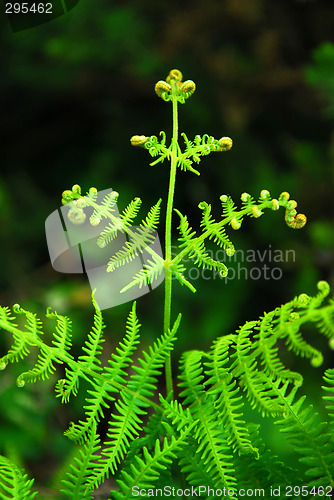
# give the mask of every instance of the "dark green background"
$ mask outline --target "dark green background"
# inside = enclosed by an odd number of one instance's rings
[[[318,279],[333,281],[333,100],[334,49],[329,43],[333,37],[334,13],[332,1],[209,0],[178,2],[81,0],[69,13],[43,25],[13,33],[5,13],[1,13],[1,53],[0,216],[1,240],[0,304],[10,305],[16,302],[43,315],[48,305],[73,317],[77,325],[74,332],[75,343],[79,346],[91,320],[90,288],[86,276],[69,276],[56,273],[50,266],[44,231],[44,221],[60,204],[62,191],[79,182],[85,192],[93,185],[100,191],[111,187],[120,193],[119,207],[123,208],[133,197],[140,196],[147,211],[161,196],[166,201],[168,164],[149,167],[150,158],[146,151],[130,147],[129,138],[134,134],[157,135],[160,130],[171,131],[171,109],[153,93],[155,82],[166,77],[170,69],[177,68],[197,83],[197,91],[180,109],[180,129],[190,137],[198,133],[232,137],[234,145],[230,152],[205,157],[199,167],[202,175],[198,178],[190,173],[178,172],[175,206],[196,226],[200,223],[198,202],[204,200],[213,204],[213,213],[219,218],[221,193],[232,195],[237,203],[244,190],[256,196],[266,187],[275,197],[285,189],[298,201],[298,209],[308,216],[308,225],[302,231],[293,231],[284,224],[284,213],[267,213],[260,219],[247,221],[239,232],[230,232],[237,248],[265,251],[270,244],[272,249],[295,249],[296,262],[282,264],[283,278],[278,281],[235,280],[225,284],[215,280],[194,282],[199,292],[195,295],[183,287],[175,286],[173,317],[182,310],[183,316],[175,360],[183,349],[207,348],[215,337],[232,331],[246,320],[255,318],[301,292],[315,294]],[[30,434],[22,430],[23,458],[32,460],[31,470],[38,475],[48,421],[57,427],[55,435],[68,425],[72,410],[60,411],[51,397],[21,392],[26,399],[26,407],[31,407]],[[148,343],[161,332],[163,287],[138,301],[138,313],[143,326],[143,342]],[[5,412],[1,451],[17,456],[18,446],[13,436],[19,433],[21,409]],[[121,337],[130,303],[104,312],[112,345]],[[51,436],[56,455],[62,456],[64,443]],[[4,380],[10,388],[12,373]],[[29,418],[28,410],[21,415],[23,420]],[[3,391],[1,398],[12,397]]]

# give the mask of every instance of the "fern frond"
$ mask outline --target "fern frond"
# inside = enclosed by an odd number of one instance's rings
[[[133,498],[133,487],[150,488],[154,487],[154,483],[159,479],[161,472],[167,469],[177,457],[176,455],[191,429],[187,429],[186,431],[182,431],[177,439],[173,437],[168,441],[166,437],[161,446],[158,438],[155,444],[154,453],[151,455],[146,447],[143,448],[143,457],[136,456],[134,463],[131,464],[129,473],[123,469],[120,477],[117,481],[119,487],[119,491],[111,491],[112,497],[118,500],[125,500]]]
[[[168,353],[172,348],[181,318],[180,314],[171,331],[162,335],[149,349],[149,353],[143,352],[143,358],[138,360],[139,366],[132,367],[136,373],[131,376],[127,385],[128,388],[131,392],[124,390],[120,391],[120,399],[115,403],[115,407],[119,414],[113,414],[113,419],[109,423],[109,429],[107,433],[108,442],[107,440],[94,470],[94,477],[89,481],[89,485],[94,485],[96,488],[110,472],[114,473],[121,459],[123,459],[129,447],[131,441],[137,436],[142,427],[142,416],[147,413],[145,409],[149,404],[138,398],[139,394],[151,399],[156,389],[157,377],[159,374]]]
[[[25,337],[19,334],[14,332],[13,335],[13,343],[7,354],[0,359],[0,368],[1,370],[5,369],[8,363],[12,363],[17,362],[22,359],[29,355],[30,351],[27,344]]]
[[[142,252],[145,248],[154,242],[155,238],[155,234],[154,234],[159,222],[161,199],[151,208],[146,217],[139,226],[132,230],[128,231],[129,239],[121,249],[113,255],[109,261],[107,269],[108,272],[112,272],[113,270],[134,260],[134,258],[138,256],[138,252]]]
[[[101,311],[98,306],[93,295],[92,299],[95,311],[94,314],[94,321],[93,326],[82,348],[82,349],[86,354],[81,355],[77,358],[82,369],[82,371],[87,370],[92,370],[96,372],[101,370],[100,366],[101,362],[98,357],[102,351],[102,343],[104,342],[103,335],[103,331],[105,327]]]
[[[110,407],[109,403],[116,400],[111,394],[117,391],[114,384],[126,384],[126,380],[127,374],[125,370],[131,363],[133,354],[139,341],[139,332],[140,326],[136,313],[136,302],[134,302],[126,323],[126,335],[116,348],[116,353],[113,353],[108,361],[109,366],[105,366],[102,375],[105,375],[105,380],[95,379],[91,390],[88,390],[89,397],[86,398],[85,413],[86,417],[86,421],[80,421],[76,424],[72,424],[66,433],[69,438],[78,442],[83,442],[86,438],[87,433],[91,426],[92,422],[99,422],[100,418],[104,418],[104,408],[109,409]]]
[[[236,343],[237,336],[233,334],[229,334],[231,335],[226,335],[215,340],[211,348],[211,350],[208,356],[210,361],[203,363],[207,368],[206,373],[209,378],[205,383],[205,385],[210,385],[212,386],[219,383],[219,382],[227,377],[229,373],[229,369],[228,365],[230,358],[229,350],[230,346]],[[218,387],[217,390],[213,389],[210,389],[210,392],[214,394],[220,389]]]
[[[261,425],[249,423],[248,428],[252,443],[259,451],[259,457],[256,461],[251,455],[234,455],[234,462],[239,491],[242,488],[256,490],[256,488],[266,491],[286,485],[292,485],[296,486],[304,484],[301,473],[296,469],[288,466],[268,449],[260,436],[261,430]]]
[[[101,449],[99,436],[96,432],[96,422],[93,421],[89,430],[88,438],[83,448],[79,450],[79,456],[74,458],[75,464],[70,464],[70,471],[66,473],[66,478],[61,481],[64,487],[61,491],[69,500],[92,500],[93,498],[91,492],[86,492],[86,482],[88,477],[89,477],[94,466],[94,462],[97,456],[97,452]]]
[[[180,380],[179,387],[186,388],[180,393],[180,397],[185,398],[184,404],[187,405],[195,402],[199,397],[203,396],[204,392],[205,392],[203,383],[204,377],[202,362],[202,358],[205,353],[202,351],[194,350],[192,351],[188,351],[183,354],[180,363]]]
[[[113,240],[114,240],[118,232],[122,233],[126,232],[126,228],[130,227],[138,214],[142,202],[140,198],[136,197],[135,199],[130,202],[120,215],[120,217],[114,217],[112,221],[100,234],[97,240],[97,244],[101,247],[104,247]]]
[[[203,213],[202,218],[201,225],[204,231],[209,233],[208,235],[208,239],[213,239],[214,243],[218,244],[222,248],[228,251],[231,256],[233,253],[234,247],[232,243],[226,233],[224,226],[218,223],[214,219],[211,214],[211,205],[203,201],[198,205]]]
[[[134,457],[141,452],[143,447],[145,446],[149,449],[153,448],[157,439],[161,439],[161,437],[166,435],[165,426],[166,422],[166,418],[163,412],[155,412],[149,416],[148,421],[146,425],[143,430],[145,435],[142,437],[138,437],[132,442],[130,446],[123,464],[123,468],[127,468],[134,460]]]
[[[137,216],[141,206],[142,200],[138,197],[135,198],[135,199],[131,201],[128,205],[123,211],[120,216],[123,224],[124,224],[124,226],[128,227],[132,225],[134,220]]]
[[[198,425],[195,429],[194,436],[198,443],[197,453],[201,455],[201,461],[205,472],[209,474],[212,480],[216,484],[216,488],[225,488],[236,491],[236,480],[234,476],[234,472],[231,451],[224,437],[224,431],[214,405],[214,399],[206,394],[194,407],[194,413],[195,417],[198,421]],[[236,499],[236,496],[229,497]]]
[[[323,358],[322,353],[311,345],[304,339],[300,330],[300,323],[297,316],[296,320],[293,319],[285,324],[285,334],[286,338],[285,341],[288,349],[293,351],[299,356],[314,360],[313,363],[316,363],[318,366],[322,364]]]
[[[70,368],[65,367],[65,378],[58,380],[55,390],[56,390],[56,397],[61,397],[61,403],[67,403],[72,395],[77,397],[78,392],[81,373],[81,369],[75,364],[72,365],[70,365]],[[67,430],[64,434],[66,435]]]
[[[277,314],[277,310],[265,314],[260,320],[259,326],[255,326],[255,330],[259,330],[259,333],[254,335],[254,339],[259,339],[259,345],[262,351],[261,356],[265,374],[272,378],[284,381],[288,380],[296,385],[301,386],[303,382],[303,378],[298,372],[293,372],[285,367],[279,357],[278,354],[279,349],[276,345],[277,341],[273,328],[273,322],[274,318]]]
[[[36,313],[33,313],[24,309],[17,304],[16,303],[13,307],[14,314],[15,313],[20,315],[24,315],[26,318],[26,322],[25,327],[27,331],[31,335],[32,339],[36,340],[38,343],[39,337],[40,335],[44,335],[43,331],[42,330],[42,321],[37,317]]]
[[[72,337],[71,333],[72,325],[72,321],[66,316],[59,315],[56,311],[52,312],[50,307],[49,309],[48,307],[46,315],[47,318],[55,318],[57,322],[55,331],[53,334],[54,340],[53,338],[52,344],[62,352],[71,350],[72,345]]]
[[[182,215],[178,210],[175,210],[178,214],[180,218],[180,222],[179,229],[181,237],[179,239],[181,243],[178,248],[184,248],[184,249],[190,259],[200,268],[218,271],[223,277],[227,275],[227,268],[223,262],[215,260],[208,254],[203,241],[195,237],[196,233],[189,225],[187,217]],[[218,239],[218,232],[216,234],[213,230],[210,237],[214,238],[215,243]]]
[[[194,420],[189,408],[187,408],[184,411],[182,404],[176,400],[169,402],[160,395],[159,394],[159,398],[163,408],[164,408],[166,417],[171,420],[171,422],[177,433],[186,426],[190,426],[194,424]]]
[[[152,254],[152,260],[147,260],[145,264],[143,265],[141,270],[135,275],[130,283],[121,289],[120,294],[128,290],[134,286],[138,286],[140,290],[144,286],[151,284],[161,275],[164,270],[164,262],[162,258],[158,255]]]
[[[192,404],[193,408],[192,417],[198,421],[195,431],[194,436],[198,443],[198,453],[200,453],[202,463],[204,468],[218,488],[223,487],[235,490],[235,478],[231,475],[233,472],[230,449],[223,437],[223,432],[221,428],[220,415],[216,412],[214,404],[214,398],[205,392],[203,383],[204,379],[203,368],[201,361],[204,353],[200,351],[191,351],[185,353],[181,360],[181,370],[179,386],[185,388],[179,396],[185,398],[184,405]]]
[[[188,438],[187,445],[182,448],[182,454],[180,455],[179,464],[181,472],[185,475],[186,480],[189,485],[196,487],[203,486],[215,490],[217,486],[212,476],[208,473],[203,465],[200,454],[197,451],[197,444],[196,440]],[[210,498],[208,497],[201,497],[202,498]]]
[[[17,379],[17,386],[22,387],[28,382],[35,382],[38,380],[43,380],[48,379],[50,375],[54,373],[56,369],[53,364],[54,358],[53,354],[50,350],[45,348],[42,345],[40,348],[40,352],[38,355],[38,359],[35,365],[31,370],[21,373]]]
[[[102,351],[103,335],[103,330],[105,326],[103,322],[102,314],[92,294],[92,300],[95,311],[93,327],[89,333],[84,345],[82,346],[82,350],[85,354],[80,355],[77,362],[73,362],[70,358],[67,362],[69,367],[65,369],[65,379],[62,379],[58,385],[58,397],[62,396],[62,402],[68,402],[71,395],[77,395],[80,377],[86,377],[86,372],[91,371],[98,372],[102,370],[100,366],[101,362],[98,357]]]
[[[334,426],[334,369],[328,369],[324,374],[323,378],[326,383],[330,385],[326,386],[321,387],[326,393],[330,393],[330,395],[324,395],[323,397],[324,401],[329,402],[326,406],[327,411],[330,418],[330,423],[333,428]]]
[[[178,227],[180,234],[179,242],[180,240],[181,242],[180,248],[185,247],[183,246],[188,246],[193,243],[194,238],[196,234],[196,230],[195,232],[190,226],[188,221],[187,216],[182,215],[177,209],[174,209],[177,214],[179,215],[180,219],[180,223]]]
[[[183,273],[184,273],[186,269],[184,265],[182,264],[177,264],[174,263],[170,264],[170,270],[171,270],[173,274],[182,286],[184,285],[188,287],[193,293],[196,292],[196,288],[185,278]]]
[[[117,202],[119,193],[115,191],[112,191],[103,198],[102,202],[97,205],[94,200],[91,204],[94,207],[94,211],[90,218],[91,224],[95,225],[99,224],[102,218],[110,218],[112,214],[117,206]],[[90,204],[90,200],[90,199],[86,197],[85,200],[87,200],[87,204]]]
[[[264,415],[276,415],[283,412],[285,410],[279,402],[277,389],[281,381],[279,379],[277,384],[261,370],[258,367],[258,362],[250,356],[251,351],[254,347],[249,337],[252,330],[257,324],[257,322],[248,322],[238,330],[236,346],[236,352],[230,356],[234,361],[231,370],[237,367],[248,398],[253,408],[257,408]]]
[[[213,385],[213,387],[208,389],[208,394],[215,394],[217,398],[214,404],[220,420],[224,424],[228,445],[232,448],[234,452],[238,451],[239,455],[248,453],[255,454],[258,459],[258,450],[252,445],[250,436],[244,420],[241,420],[242,413],[236,413],[245,405],[242,401],[242,397],[239,393],[240,389],[236,385],[236,381],[229,372],[227,365],[229,361],[229,347],[236,342],[236,335],[228,335],[219,339],[215,342],[211,351],[208,357],[209,361],[203,364],[207,367],[206,374],[210,377],[205,383],[205,385]]]
[[[305,475],[310,477],[309,486],[334,486],[334,441],[332,433],[324,432],[328,424],[324,422],[319,421],[318,414],[314,410],[312,405],[304,407],[305,395],[296,400],[295,399],[297,388],[293,387],[287,395],[287,384],[280,391],[285,403],[285,408],[284,419],[274,422],[280,426],[280,430],[285,434],[288,441],[293,447],[295,451],[303,456],[298,460],[307,466]]]
[[[136,312],[136,302],[134,302],[126,322],[126,335],[116,348],[117,354],[113,353],[110,360],[108,360],[109,366],[105,366],[104,372],[109,375],[107,376],[112,380],[125,385],[125,378],[127,374],[124,370],[131,364],[133,355],[139,342],[140,337],[139,332],[141,326],[138,320]]]
[[[220,199],[222,206],[222,213],[224,217],[227,217],[232,219],[236,217],[237,213],[236,206],[231,196],[223,195],[220,198]]]
[[[37,492],[31,492],[32,484],[33,486],[34,479],[29,479],[26,473],[11,461],[5,457],[0,455],[0,496],[2,500],[32,500],[37,494]]]
[[[142,222],[141,225],[145,227],[152,228],[150,229],[156,230],[158,226],[159,222],[160,212],[160,207],[162,200],[163,199],[159,199],[157,203],[150,209],[146,217]]]
[[[15,319],[16,318],[12,316],[12,313],[9,307],[0,307],[0,322],[1,328],[9,327],[7,328],[15,327],[18,325],[14,323]]]

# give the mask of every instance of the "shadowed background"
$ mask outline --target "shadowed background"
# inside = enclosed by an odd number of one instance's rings
[[[301,231],[290,230],[284,223],[284,213],[266,213],[261,219],[245,221],[241,230],[229,233],[237,248],[264,252],[269,249],[295,250],[295,261],[275,263],[264,261],[270,267],[279,266],[283,273],[280,280],[252,279],[218,280],[195,280],[196,295],[175,283],[173,317],[182,310],[183,316],[175,358],[185,349],[197,348],[208,349],[214,338],[234,330],[247,319],[253,319],[302,292],[315,294],[318,279],[333,281],[333,189],[334,47],[329,43],[333,35],[334,15],[332,1],[209,0],[176,2],[81,0],[68,14],[43,25],[13,33],[5,14],[1,13],[1,57],[0,212],[1,244],[0,303],[5,306],[17,302],[42,316],[48,305],[72,317],[75,322],[74,339],[78,347],[91,322],[92,310],[88,277],[57,274],[50,266],[44,231],[44,221],[60,204],[62,191],[78,182],[85,192],[93,185],[100,191],[111,187],[119,192],[120,210],[136,195],[143,200],[142,216],[161,196],[166,203],[168,164],[148,167],[151,158],[145,150],[132,148],[128,139],[134,134],[157,135],[162,129],[171,137],[171,107],[154,94],[155,82],[166,77],[170,69],[177,68],[197,85],[196,93],[179,109],[180,128],[191,139],[196,133],[231,137],[235,144],[230,152],[213,154],[204,158],[199,166],[201,177],[178,171],[175,205],[197,228],[200,220],[199,201],[212,203],[214,216],[220,217],[220,194],[230,194],[238,204],[242,191],[257,197],[262,189],[268,189],[274,198],[286,189],[298,203],[298,210],[308,216],[308,225]],[[43,418],[65,427],[70,417],[49,395],[47,401],[35,395],[14,411],[17,420],[5,412],[3,430],[3,451],[15,456],[17,449],[11,436],[17,435],[21,412],[26,420],[29,404],[32,413],[29,438],[22,430],[23,459],[35,460],[38,465],[48,422],[40,423]],[[138,314],[143,327],[143,343],[148,343],[161,333],[163,286],[138,301]],[[130,303],[104,312],[112,345],[121,338]],[[54,455],[62,456],[65,443],[54,440]],[[264,267],[262,261],[249,264],[243,262],[242,266]],[[8,394],[3,390],[0,400],[7,401]]]

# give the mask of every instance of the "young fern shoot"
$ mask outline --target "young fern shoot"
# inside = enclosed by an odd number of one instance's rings
[[[166,145],[167,137],[164,131],[160,132],[160,140],[155,136],[136,135],[131,138],[131,145],[145,148],[153,158],[157,158],[149,165],[154,166],[166,160],[170,161],[170,171],[165,222],[165,250],[163,260],[149,245],[154,238],[153,233],[158,228],[161,199],[151,209],[146,218],[141,223],[137,231],[132,231],[131,226],[139,210],[141,200],[137,197],[128,205],[119,218],[112,215],[113,201],[117,201],[118,193],[111,193],[102,204],[101,208],[91,199],[96,190],[91,187],[87,197],[81,199],[81,188],[76,185],[63,193],[63,203],[72,202],[80,211],[84,205],[93,206],[95,210],[90,223],[98,224],[104,216],[112,221],[101,234],[98,243],[105,245],[115,237],[118,231],[125,232],[129,238],[124,247],[110,259],[107,271],[111,272],[116,268],[125,264],[138,255],[138,251],[146,249],[152,257],[122,291],[152,283],[164,270],[165,276],[164,321],[163,331],[168,332],[171,322],[172,286],[174,278],[194,292],[196,287],[184,276],[185,268],[182,262],[187,258],[200,268],[218,271],[223,278],[227,275],[228,269],[224,263],[213,259],[208,253],[205,245],[207,240],[212,240],[230,256],[234,254],[234,246],[226,232],[228,226],[235,230],[240,229],[244,216],[259,218],[265,209],[277,210],[282,206],[285,210],[285,221],[290,228],[302,228],[306,223],[306,216],[296,212],[297,202],[291,199],[288,192],[281,193],[278,198],[272,198],[268,190],[262,190],[257,201],[248,193],[241,194],[242,208],[238,209],[229,195],[221,195],[222,219],[217,221],[211,216],[211,205],[204,200],[198,205],[202,212],[201,231],[200,236],[190,227],[187,217],[174,207],[174,199],[177,168],[200,175],[199,171],[193,167],[194,163],[200,164],[201,158],[213,152],[230,151],[233,141],[228,137],[223,137],[218,140],[208,134],[196,135],[193,141],[189,140],[185,133],[181,133],[185,146],[183,152],[179,141],[178,105],[183,104],[195,92],[196,86],[192,80],[183,81],[182,73],[175,69],[170,72],[165,81],[159,81],[155,86],[155,92],[161,99],[172,104],[172,136],[169,146]],[[179,250],[172,259],[172,220],[173,210],[179,216]],[[173,390],[171,367],[171,359],[166,359],[166,375],[167,393]]]
[[[228,151],[233,145],[229,137],[216,139],[206,134],[190,140],[185,133],[180,134],[185,146],[179,144],[178,105],[184,103],[195,91],[195,84],[190,80],[183,82],[181,71],[172,70],[165,81],[159,81],[154,88],[158,96],[172,105],[172,135],[169,145],[165,131],[159,137],[139,135],[131,137],[131,144],[145,148],[154,159],[150,165],[158,165],[167,159],[170,170],[166,209],[164,256],[159,255],[152,246],[159,223],[162,200],[158,200],[137,226],[133,226],[142,204],[137,196],[119,215],[117,209],[118,193],[114,191],[106,195],[101,204],[97,202],[97,189],[92,187],[84,197],[78,184],[63,192],[63,204],[69,204],[68,218],[75,224],[81,224],[87,219],[86,210],[90,206],[90,224],[97,227],[105,218],[108,222],[97,238],[97,245],[102,248],[112,243],[119,233],[126,235],[126,242],[109,260],[106,272],[113,272],[130,262],[145,249],[151,258],[122,290],[150,284],[165,271],[164,323],[162,335],[136,358],[140,340],[140,326],[134,301],[126,323],[125,335],[105,364],[101,362],[105,331],[102,314],[93,296],[94,324],[82,346],[82,354],[75,358],[72,352],[71,320],[48,308],[46,316],[56,324],[50,343],[44,338],[42,321],[35,314],[17,305],[13,307],[14,314],[26,320],[24,326],[18,326],[9,308],[0,308],[0,328],[13,335],[12,347],[0,360],[0,369],[29,356],[31,348],[37,351],[37,359],[33,367],[17,376],[18,387],[44,379],[55,373],[57,364],[64,364],[65,376],[56,383],[56,396],[66,404],[82,390],[82,380],[88,383],[82,419],[69,425],[64,434],[79,446],[77,456],[64,475],[60,492],[69,500],[92,500],[101,484],[107,489],[109,476],[116,476],[117,487],[111,483],[109,499],[126,500],[140,495],[155,496],[153,488],[158,487],[169,496],[172,483],[185,490],[185,496],[198,496],[199,488],[205,488],[206,499],[210,497],[209,488],[214,489],[217,497],[241,498],[248,488],[252,489],[254,477],[261,496],[272,497],[270,488],[281,488],[282,498],[294,484],[295,497],[321,498],[334,493],[334,369],[327,369],[324,374],[322,416],[298,393],[303,383],[303,375],[287,366],[281,352],[285,349],[295,356],[309,360],[312,367],[319,368],[325,358],[319,347],[303,337],[304,324],[311,323],[318,334],[326,339],[330,348],[334,350],[334,300],[328,297],[330,289],[326,282],[320,280],[316,296],[301,294],[257,319],[245,323],[236,331],[215,339],[209,351],[195,350],[185,352],[180,359],[178,381],[179,395],[174,397],[171,356],[182,315],[171,324],[172,291],[173,277],[195,293],[195,287],[185,276],[184,259],[189,259],[200,268],[212,270],[226,277],[228,270],[224,263],[212,258],[207,249],[210,240],[231,256],[236,251],[227,230],[239,230],[245,217],[258,218],[268,209],[276,211],[284,207],[286,225],[297,230],[306,224],[306,215],[296,213],[297,204],[285,190],[275,198],[264,188],[256,199],[244,191],[239,209],[229,195],[221,194],[222,216],[214,220],[208,201],[200,201],[201,223],[197,231],[190,226],[187,216],[174,207],[176,176],[178,169],[200,175],[199,170],[193,166],[209,153]],[[36,495],[26,474],[8,459],[0,455],[0,497],[27,500]],[[289,468],[269,449],[262,435],[262,420],[268,417],[273,420],[299,459]],[[179,240],[178,251],[172,256],[172,216],[178,219]],[[166,380],[164,395],[158,393],[158,378],[164,371]],[[258,411],[262,417],[260,425],[252,422],[252,412]],[[107,429],[102,436],[99,427],[104,418]]]

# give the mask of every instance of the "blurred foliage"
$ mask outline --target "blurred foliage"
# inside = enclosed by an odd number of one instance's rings
[[[220,194],[227,193],[237,200],[243,190],[256,195],[265,188],[275,195],[286,189],[299,203],[299,210],[308,216],[309,223],[303,231],[288,230],[281,219],[267,214],[255,224],[249,221],[235,237],[239,249],[294,249],[296,260],[282,263],[283,278],[274,282],[265,280],[201,280],[196,295],[175,285],[174,312],[184,311],[177,349],[207,348],[210,341],[301,292],[313,293],[316,280],[327,279],[333,287],[334,278],[333,229],[334,141],[332,122],[334,115],[334,47],[330,42],[333,31],[333,0],[254,0],[193,0],[161,2],[139,1],[81,0],[68,14],[43,25],[13,34],[3,11],[0,38],[2,49],[0,92],[2,118],[0,141],[0,206],[1,246],[0,301],[3,306],[18,302],[43,316],[47,305],[73,317],[77,337],[91,320],[90,285],[86,277],[57,274],[50,266],[44,232],[44,221],[60,204],[62,191],[76,183],[101,190],[110,187],[120,192],[119,207],[123,208],[134,195],[143,198],[143,209],[166,197],[168,174],[167,165],[149,168],[146,153],[130,147],[129,138],[134,134],[156,134],[171,126],[171,110],[154,95],[154,84],[176,66],[198,85],[196,93],[180,111],[180,127],[190,137],[196,134],[228,135],[234,139],[234,148],[225,156],[213,155],[202,162],[200,179],[180,172],[176,192],[176,207],[190,215],[190,223],[196,227],[200,218],[198,203],[204,199],[213,205],[213,213],[218,214]],[[28,430],[23,447],[42,457],[48,416],[56,412],[50,393],[38,404],[35,392],[11,390],[8,380],[0,393],[0,406],[9,410],[0,416],[2,435],[0,451],[9,451],[4,435],[12,436],[10,454],[19,455],[24,424]],[[162,325],[161,301],[164,293],[161,287],[138,301],[138,315],[144,326],[148,341],[156,336],[158,325]],[[112,345],[124,332],[124,319],[131,305],[126,304],[104,312]],[[51,419],[58,433],[64,426]],[[33,460],[28,452],[22,455],[22,460]]]

